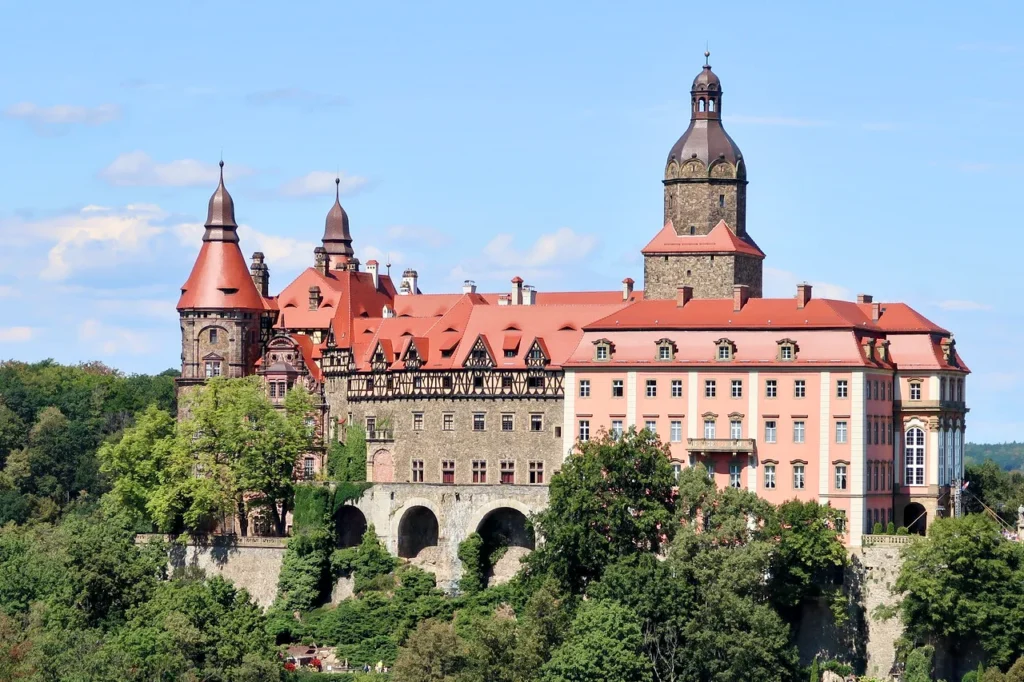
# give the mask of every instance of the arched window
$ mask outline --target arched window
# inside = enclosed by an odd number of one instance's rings
[[[924,455],[925,435],[922,429],[916,427],[907,430],[905,440],[905,485],[924,485]]]
[[[958,426],[954,432],[954,453],[953,474],[958,480],[963,478],[963,456],[962,448],[963,432],[962,427]]]
[[[708,100],[708,111],[711,112],[715,111],[715,101],[713,98]]]
[[[946,387],[947,389],[947,381],[944,376],[940,381],[940,400],[946,400],[947,398]]]
[[[939,481],[939,485],[944,485],[948,482],[946,479],[946,461],[947,451],[946,446],[945,431],[941,431],[938,446],[938,459]]]
[[[953,437],[953,433],[952,429],[947,429],[942,433],[942,438],[945,443],[945,449],[947,454],[946,461],[946,482],[948,483],[954,479],[954,460]]]
[[[698,105],[699,109],[697,109],[701,112],[704,112],[706,107],[706,103],[705,99],[701,98],[699,101]]]

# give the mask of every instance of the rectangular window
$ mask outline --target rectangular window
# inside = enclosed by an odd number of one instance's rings
[[[501,431],[514,431],[514,416],[511,414],[501,414]]]
[[[478,413],[473,413],[473,431],[485,431],[485,413]]]
[[[589,420],[579,420],[579,441],[589,441],[590,437],[590,424]]]
[[[739,420],[731,420],[730,425],[730,439],[737,440],[742,438],[742,422]]]
[[[742,386],[742,380],[735,379],[731,381],[731,394],[732,398],[741,398],[743,393]]]
[[[211,329],[209,335],[211,344],[216,344],[218,340],[218,329]]]
[[[683,394],[682,380],[678,379],[672,379],[671,382],[671,397],[676,398],[681,398]]]
[[[715,420],[711,419],[706,419],[704,422],[704,439],[716,439],[716,424]]]
[[[878,401],[879,397],[879,383],[877,380],[872,382],[873,388],[872,386],[873,399]]]
[[[678,420],[674,420],[670,422],[670,442],[682,442],[682,422]]]
[[[767,489],[774,489],[776,486],[776,467],[772,463],[764,466],[764,487]]]
[[[424,462],[421,460],[412,460],[412,482],[417,483],[422,483],[424,480]]]
[[[452,460],[442,460],[442,478],[441,482],[444,484],[454,484],[455,480],[455,462]]]
[[[723,344],[718,347],[718,360],[729,360],[731,357],[731,346]]]
[[[647,379],[645,383],[646,391],[646,397],[652,398],[657,396],[657,381],[653,379]]]
[[[879,443],[879,422],[876,418],[873,422],[873,444],[878,445]]]
[[[880,476],[880,472],[881,466],[877,463],[873,466],[874,490],[881,490],[880,484],[881,484]]]
[[[531,376],[527,378],[527,387],[533,389],[542,389],[545,387],[546,377],[542,376]],[[509,379],[510,384],[511,386],[511,379]]]
[[[794,489],[801,490],[805,488],[805,468],[803,464],[794,465],[793,476],[793,483]]]
[[[672,469],[675,480],[678,481],[681,474],[682,466],[679,462],[672,462]]]
[[[794,381],[794,396],[797,398],[804,398],[806,395],[806,384],[805,380],[799,379]]]
[[[716,397],[716,380],[705,380],[705,397],[711,398]]]
[[[730,487],[739,489],[741,486],[741,468],[739,463],[732,462],[729,466],[729,471],[730,479],[729,483]]]
[[[481,376],[474,376],[473,379],[473,387],[478,389],[483,388],[484,384],[484,378]]]
[[[671,349],[668,345],[663,345],[659,347],[659,360],[671,360]]]
[[[214,377],[221,376],[221,363],[218,361],[214,361],[210,362],[205,362],[205,369],[206,377]]]
[[[612,380],[612,397],[623,397],[623,380],[619,379]]]
[[[835,440],[837,444],[845,444],[847,441],[847,421],[837,421],[835,425]]]
[[[472,463],[472,479],[473,483],[487,483],[487,464],[485,460],[474,460]]]
[[[529,482],[532,484],[544,484],[544,466],[543,462],[536,461],[534,462],[529,462]]]
[[[581,379],[579,386],[579,396],[583,398],[590,397],[590,390],[591,388],[589,379]]]
[[[709,480],[714,480],[715,472],[715,466],[714,462],[708,460],[705,464]]]
[[[725,207],[725,195],[720,193],[719,198],[719,205],[720,209]]]
[[[272,400],[277,397],[277,382],[269,382],[269,396]]]
[[[372,433],[376,431],[376,420],[374,416],[370,416],[365,418],[366,429],[367,433]]]
[[[442,419],[442,430],[447,431],[454,431],[454,413],[444,413]]]
[[[413,412],[413,430],[423,430],[424,426],[424,413],[420,412]]]
[[[835,528],[838,533],[844,534],[846,530],[846,514],[845,510],[836,510],[835,524]]]
[[[500,462],[500,482],[503,484],[515,484],[515,465],[514,461],[506,461],[508,460]]]
[[[543,431],[543,414],[530,414],[530,430],[533,432],[538,432]]]
[[[623,433],[623,424],[622,420],[611,420],[611,434],[614,439],[618,439],[622,437]]]
[[[780,356],[782,360],[787,361],[791,361],[793,358],[793,347],[789,344],[781,346],[780,351]]]
[[[773,379],[767,379],[765,387],[765,394],[767,398],[773,398],[777,397],[777,380]]]
[[[910,386],[910,399],[916,401],[921,399],[921,384],[917,383],[911,383]]]
[[[646,420],[645,423],[645,428],[653,434],[657,435],[657,422],[653,420]]]
[[[805,443],[805,422],[799,420],[794,422],[793,429],[793,437],[794,443]]]
[[[767,420],[765,423],[765,443],[777,443],[777,422],[774,420]]]
[[[836,391],[836,398],[848,398],[848,380],[843,379],[837,380]]]
[[[837,464],[835,467],[835,486],[837,490],[847,490],[847,467],[843,464]]]
[[[305,457],[303,463],[303,478],[306,480],[312,480],[314,473],[314,459],[311,457]]]
[[[607,345],[600,345],[596,347],[596,360],[607,360],[609,356],[609,349]]]

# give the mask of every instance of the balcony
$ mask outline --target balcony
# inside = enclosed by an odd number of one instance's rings
[[[384,429],[382,430],[372,430],[367,432],[366,438],[368,442],[393,442],[394,438],[393,431],[389,429]]]
[[[724,453],[735,455],[742,454],[750,454],[755,452],[755,439],[722,439],[690,438],[688,442],[687,450],[690,454],[699,455],[705,454]]]

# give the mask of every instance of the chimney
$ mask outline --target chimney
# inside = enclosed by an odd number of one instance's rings
[[[313,311],[317,310],[322,300],[320,287],[314,285],[309,288],[309,310]]]
[[[734,285],[733,306],[734,312],[740,312],[749,299],[749,285],[736,284],[738,285]]]
[[[684,307],[693,297],[693,287],[688,285],[678,287],[677,300],[676,298],[677,307]]]
[[[878,322],[880,318],[881,311],[880,307],[880,303],[872,302],[871,305],[872,322]]]
[[[535,288],[531,285],[523,285],[523,305],[534,305],[536,298],[536,292]]]
[[[812,286],[806,282],[797,285],[797,309],[803,309],[811,299],[812,293]]]
[[[634,279],[627,277],[622,281],[623,287],[622,286],[623,301],[628,301],[633,292],[634,284]]]
[[[511,299],[510,294],[498,294],[498,306],[506,306],[510,305]]]
[[[317,247],[314,249],[315,269],[322,275],[326,275],[328,268],[328,261],[329,263],[328,255],[324,247]]]
[[[264,263],[265,258],[263,252],[255,252],[252,256],[250,271],[251,276],[256,287],[261,296],[267,297],[269,290],[269,271],[268,266]]]
[[[367,272],[371,275],[374,289],[375,290],[379,289],[379,280],[378,269],[379,263],[375,260],[371,260],[367,262]]]
[[[476,293],[476,285],[474,281],[468,279],[464,281],[462,289],[463,294],[472,294]]]
[[[409,294],[414,295],[419,293],[418,284],[418,274],[416,270],[410,269],[406,269],[403,273],[402,285],[404,289],[408,284]]]
[[[511,280],[512,284],[511,300],[510,305],[523,305],[523,279],[517,275]]]
[[[873,299],[872,295],[866,294],[859,294],[857,298],[857,304],[868,304],[872,303]]]

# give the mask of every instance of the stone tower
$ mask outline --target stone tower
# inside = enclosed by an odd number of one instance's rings
[[[253,276],[263,285],[262,278],[265,268],[261,253],[252,274],[240,250],[232,198],[224,186],[222,161],[220,181],[210,200],[202,245],[188,280],[181,286],[181,296],[177,305],[182,333],[181,376],[178,380],[180,414],[186,401],[182,399],[190,387],[201,384],[208,378],[216,376],[240,377],[253,373],[260,352],[262,320],[269,312]]]
[[[707,62],[710,53],[705,52],[706,63],[693,82],[691,90],[691,118],[689,126],[669,152],[664,174],[664,228],[643,250],[645,261],[645,298],[673,298],[682,285],[693,286],[693,296],[700,298],[723,298],[733,296],[735,285],[746,285],[750,296],[760,296],[762,291],[762,253],[746,231],[746,165],[738,146],[725,131],[721,121],[722,91],[720,80]]]

